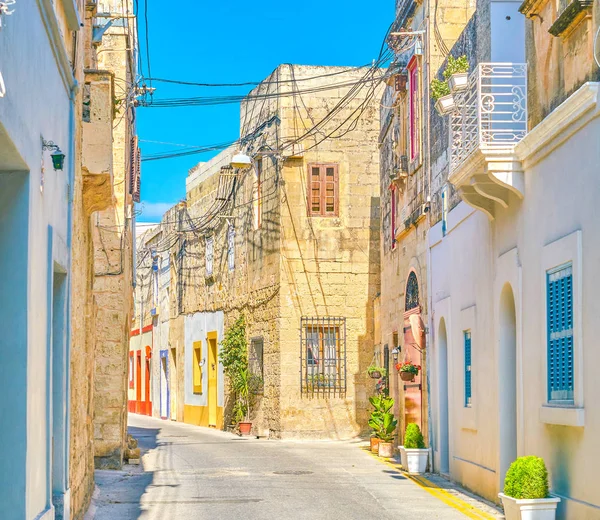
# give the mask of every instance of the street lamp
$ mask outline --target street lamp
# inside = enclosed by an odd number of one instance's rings
[[[230,162],[230,166],[234,168],[238,168],[242,169],[245,168],[249,168],[252,164],[252,160],[249,156],[245,154],[240,151],[233,156]]]
[[[60,149],[58,145],[51,141],[42,140],[42,151],[52,151],[51,155],[53,166],[55,171],[62,171],[64,166],[65,155]]]

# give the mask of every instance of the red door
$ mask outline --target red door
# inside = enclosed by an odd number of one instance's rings
[[[150,396],[150,359],[146,358],[146,362],[145,385],[145,415],[152,415],[151,403]]]
[[[141,351],[137,351],[136,376],[136,413],[141,413],[142,379],[142,370]]]

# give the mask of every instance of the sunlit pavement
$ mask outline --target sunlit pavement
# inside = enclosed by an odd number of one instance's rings
[[[438,519],[491,518],[471,512],[465,513],[437,498],[389,465],[384,464],[362,449],[360,442],[286,442],[243,438],[227,433],[135,415],[129,415],[130,432],[138,439],[143,455],[142,467],[128,466],[121,472],[96,471],[97,491],[86,520],[157,519],[311,519]],[[494,513],[493,509],[471,500],[481,510]]]

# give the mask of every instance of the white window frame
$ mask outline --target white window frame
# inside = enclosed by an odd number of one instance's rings
[[[578,230],[548,244],[542,248],[542,267],[540,275],[541,288],[540,303],[540,320],[542,332],[542,341],[540,357],[543,361],[543,375],[542,380],[544,401],[540,409],[540,420],[545,423],[557,425],[581,427],[585,426],[584,403],[584,361],[582,339],[582,235],[582,230]],[[548,401],[547,381],[548,369],[547,304],[547,273],[556,268],[570,263],[572,268],[573,296],[573,319],[574,395],[573,404],[566,404]]]

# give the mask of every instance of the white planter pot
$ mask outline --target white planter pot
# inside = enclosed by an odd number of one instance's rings
[[[391,458],[393,457],[394,447],[393,443],[380,442],[378,446],[378,455],[381,457],[387,458]]]
[[[435,107],[439,115],[444,116],[450,113],[454,110],[455,106],[454,98],[451,93],[438,99],[435,105]]]
[[[427,466],[429,450],[427,449],[408,449],[404,448],[406,455],[406,460],[407,464],[406,469],[409,473],[425,473]]]
[[[556,497],[541,499],[515,499],[500,493],[499,496],[502,501],[506,520],[555,520],[557,506],[561,499]]]
[[[406,452],[403,446],[399,446],[399,449],[401,457],[401,462],[402,468],[406,471],[408,466],[406,456]]]
[[[468,85],[468,73],[456,73],[451,76],[448,81],[448,85],[452,94],[466,90]]]

